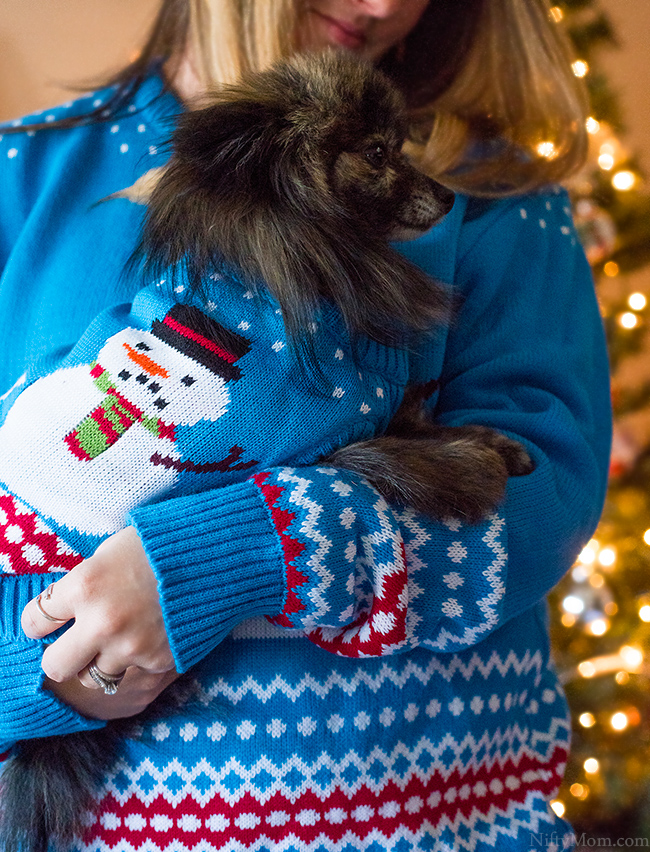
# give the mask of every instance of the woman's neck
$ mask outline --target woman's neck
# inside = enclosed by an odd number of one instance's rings
[[[173,58],[169,59],[163,69],[163,73],[170,87],[186,105],[197,99],[200,95],[204,94],[204,88],[196,69],[191,50],[187,48],[179,59]]]

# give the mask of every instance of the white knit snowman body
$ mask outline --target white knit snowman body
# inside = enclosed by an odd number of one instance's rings
[[[122,528],[130,511],[172,489],[183,467],[175,436],[176,426],[192,426],[201,420],[216,421],[227,411],[231,400],[227,380],[240,377],[238,368],[233,366],[237,356],[187,326],[172,320],[171,340],[162,339],[158,334],[133,328],[124,329],[106,341],[92,364],[63,368],[34,382],[19,395],[0,430],[0,478],[6,489],[48,521],[91,536],[106,536]],[[174,343],[177,338],[213,361],[212,369]],[[214,370],[214,363],[224,364],[226,376]]]

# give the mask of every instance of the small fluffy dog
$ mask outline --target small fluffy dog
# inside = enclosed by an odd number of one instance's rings
[[[208,106],[183,115],[173,137],[173,152],[168,165],[141,180],[125,194],[149,205],[138,255],[151,273],[183,267],[195,289],[205,288],[213,272],[234,267],[250,286],[262,280],[279,303],[290,342],[308,380],[320,381],[304,329],[316,319],[323,299],[336,305],[352,335],[366,335],[381,342],[403,345],[412,336],[450,318],[450,303],[446,290],[390,247],[390,239],[410,239],[428,230],[451,209],[454,194],[415,169],[401,152],[407,125],[401,98],[386,78],[369,66],[342,55],[328,54],[292,59],[218,93]],[[425,419],[422,404],[427,389],[413,388],[383,437],[339,449],[328,461],[365,475],[386,497],[438,518],[456,517],[474,523],[492,511],[502,498],[508,476],[529,473],[531,464],[522,446],[492,430],[481,426],[439,427]],[[92,809],[95,790],[112,762],[116,742],[134,724],[127,719],[99,731],[19,743],[1,778],[3,852],[45,852],[50,844],[63,846],[83,831],[84,811]],[[163,715],[187,694],[187,683],[173,686],[151,711]]]

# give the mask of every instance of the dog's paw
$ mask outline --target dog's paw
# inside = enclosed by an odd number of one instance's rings
[[[503,459],[509,476],[521,476],[529,474],[534,470],[534,465],[529,455],[521,443],[508,437],[502,433],[488,427],[480,426],[458,427],[468,435],[486,447],[496,450]]]
[[[456,519],[468,524],[475,524],[485,519],[494,512],[503,501],[508,477],[507,465],[500,452],[473,436],[460,437],[446,447],[446,458],[442,459],[439,446],[435,451],[435,463],[437,468],[436,487],[427,491],[427,505],[416,507],[441,520]],[[426,450],[423,454],[423,475],[429,480],[431,469]]]
[[[527,452],[520,443],[490,428],[477,425],[439,429],[436,441],[421,440],[422,454],[419,475],[430,487],[422,490],[428,505],[417,507],[431,515],[443,519],[452,518],[471,524],[478,523],[494,512],[503,501],[508,477],[529,474],[534,468]]]
[[[438,520],[457,519],[470,524],[479,522],[495,511],[503,500],[508,476],[525,474],[532,470],[530,459],[520,444],[489,428],[481,426],[443,427],[432,426],[417,428],[418,438],[386,436],[341,448],[330,457],[329,463],[361,474],[392,504],[406,506]]]

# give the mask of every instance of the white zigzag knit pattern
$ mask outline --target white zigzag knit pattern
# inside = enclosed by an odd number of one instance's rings
[[[318,520],[323,508],[305,495],[311,484],[309,480],[297,475],[294,470],[286,468],[279,475],[279,481],[293,486],[289,496],[289,502],[298,506],[305,511],[306,516],[301,525],[300,532],[316,544],[315,550],[309,561],[309,566],[320,579],[320,583],[314,585],[310,591],[309,597],[315,608],[314,613],[306,618],[304,627],[308,628],[317,624],[331,608],[325,597],[325,593],[334,581],[334,575],[326,568],[325,559],[327,554],[331,547],[331,541],[319,531]],[[321,471],[329,473],[329,468]]]
[[[511,672],[518,676],[535,672],[535,685],[539,682],[543,663],[540,651],[531,654],[527,651],[521,659],[511,650],[504,659],[494,650],[486,661],[477,653],[473,653],[468,661],[458,655],[447,657],[432,657],[424,667],[408,659],[401,668],[384,663],[377,674],[371,674],[363,670],[357,671],[348,678],[333,672],[323,683],[308,674],[293,685],[281,677],[276,677],[266,686],[261,685],[252,676],[236,687],[221,678],[206,691],[210,698],[222,696],[235,705],[248,695],[253,695],[265,704],[274,694],[280,693],[294,703],[307,691],[323,697],[336,689],[351,697],[362,686],[376,693],[388,682],[402,689],[412,680],[423,686],[428,685],[434,676],[439,676],[448,682],[459,673],[467,682],[477,674],[486,680],[495,671],[505,678]]]
[[[531,734],[516,724],[502,732],[486,733],[479,739],[468,733],[459,741],[447,733],[436,745],[423,737],[412,750],[400,742],[389,754],[376,746],[363,758],[353,750],[336,759],[322,751],[313,764],[293,754],[279,765],[264,755],[249,765],[234,757],[217,769],[205,757],[189,768],[174,759],[161,768],[146,759],[134,769],[121,765],[120,772],[128,781],[127,787],[110,782],[106,789],[122,804],[134,795],[148,805],[159,796],[172,804],[179,804],[187,795],[203,806],[217,796],[233,807],[247,793],[263,806],[278,793],[290,800],[310,791],[323,798],[340,789],[349,799],[364,787],[379,795],[390,781],[405,790],[413,777],[424,784],[436,774],[447,782],[461,771],[466,775],[468,770],[491,769],[497,766],[517,765],[525,754],[534,759],[537,755],[533,747],[526,744]],[[507,775],[503,782],[509,789],[517,789],[521,784],[551,778],[554,774],[550,769],[538,768],[525,771],[520,778],[513,774]],[[552,742],[564,724],[556,719],[542,740]],[[483,762],[473,758],[468,762],[464,756],[468,753],[475,755],[480,751],[496,756]],[[397,774],[397,764],[409,767]],[[540,746],[542,738],[535,736],[535,745]],[[448,787],[445,794],[451,802],[450,790],[454,787]],[[171,787],[166,784],[171,777],[175,782]],[[294,783],[297,775],[302,779],[299,784]],[[318,780],[326,775],[327,783]],[[263,788],[259,782],[262,777],[265,781]]]

